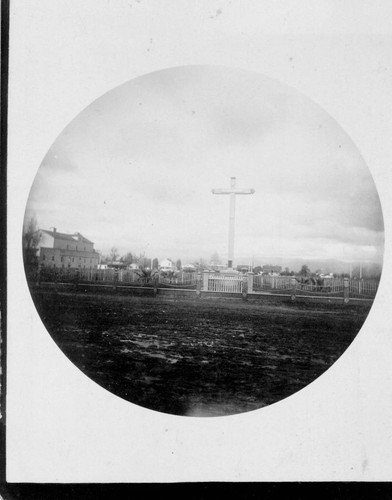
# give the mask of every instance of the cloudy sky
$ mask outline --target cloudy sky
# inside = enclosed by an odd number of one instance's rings
[[[255,188],[255,195],[236,197],[235,264],[251,260],[284,264],[285,260],[299,258],[381,262],[384,236],[381,208],[375,186],[368,169],[355,146],[333,118],[306,97],[279,83],[254,73],[213,66],[186,66],[151,73],[117,87],[94,102],[77,116],[61,134],[43,159],[31,191],[26,212],[27,219],[34,213],[41,228],[55,227],[62,232],[80,232],[95,243],[96,248],[107,254],[114,245],[122,255],[129,251],[153,257],[192,260],[209,257],[216,251],[225,262],[227,254],[229,196],[213,196],[211,189],[229,187],[231,176],[236,176],[238,188]]]

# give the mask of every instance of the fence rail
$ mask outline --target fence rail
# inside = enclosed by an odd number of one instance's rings
[[[285,276],[256,275],[252,273],[233,275],[206,271],[200,274],[193,272],[180,272],[172,274],[134,270],[96,269],[73,269],[45,268],[36,273],[27,275],[29,281],[47,282],[113,284],[139,286],[145,286],[198,289],[202,291],[229,293],[289,293],[293,295],[309,295],[375,298],[380,280],[372,279],[352,279],[344,278],[304,279],[299,277]]]
[[[287,276],[281,276],[259,275],[253,275],[253,286],[254,290],[261,289],[282,289],[280,290],[289,289],[292,287],[292,280],[290,276],[286,277]]]
[[[136,270],[97,269],[82,269],[44,268],[38,273],[27,276],[30,281],[50,282],[79,283],[87,282],[90,283],[99,283],[133,285],[155,285],[155,284],[167,286],[186,287],[196,287],[197,282],[200,277],[195,273],[183,272],[171,275],[156,272],[148,273]]]
[[[373,297],[376,295],[378,288],[378,281],[373,279],[366,280],[362,279],[360,280],[351,280],[349,285],[349,289],[350,295],[361,295]]]
[[[207,289],[208,291],[226,293],[242,293],[244,284],[244,278],[241,276],[231,276],[215,275],[213,274],[208,276],[208,284]]]

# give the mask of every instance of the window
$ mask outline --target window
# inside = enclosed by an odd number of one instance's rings
[[[52,256],[52,261],[54,261],[54,256]]]
[[[64,257],[62,255],[61,260],[62,263],[64,261]]]
[[[43,260],[46,260],[46,256],[44,254],[43,256]]]
[[[72,258],[72,262],[74,262],[74,258]]]

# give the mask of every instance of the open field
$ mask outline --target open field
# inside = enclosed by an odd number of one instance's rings
[[[170,414],[194,416],[213,416],[228,415],[257,409],[278,401],[300,390],[319,376],[344,352],[359,331],[370,309],[370,305],[342,305],[281,301],[270,298],[252,303],[236,299],[206,298],[198,300],[82,293],[38,289],[31,291],[39,313],[49,332],[62,350],[82,372],[111,392],[131,402],[150,409]]]

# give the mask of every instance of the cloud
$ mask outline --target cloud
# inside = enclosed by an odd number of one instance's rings
[[[39,224],[44,227],[54,226],[63,231],[80,231],[104,250],[116,245],[132,252],[134,248],[147,249],[157,256],[210,256],[215,250],[224,255],[227,251],[228,197],[213,196],[210,189],[229,186],[230,176],[237,176],[238,187],[255,188],[255,195],[237,197],[236,230],[236,252],[240,255],[268,255],[285,256],[306,254],[320,257],[338,255],[353,258],[359,254],[380,256],[383,248],[383,224],[381,207],[373,180],[362,158],[350,139],[334,120],[309,100],[284,86],[263,77],[246,72],[205,66],[192,66],[156,72],[118,87],[93,103],[70,123],[54,144],[42,162],[28,201],[28,211],[36,211]]]

